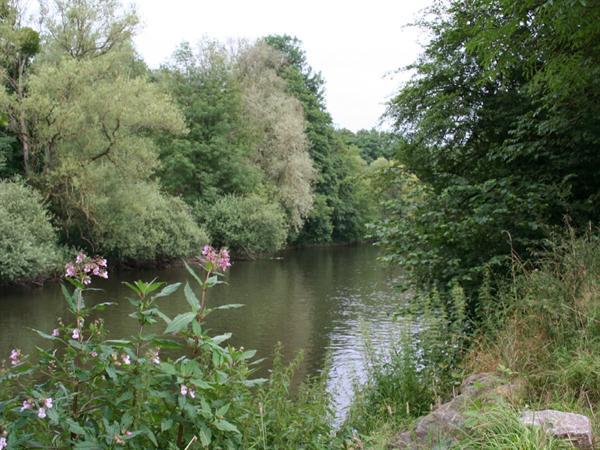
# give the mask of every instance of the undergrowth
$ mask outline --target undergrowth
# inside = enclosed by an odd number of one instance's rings
[[[522,403],[531,408],[549,408],[585,414],[592,420],[596,436],[600,431],[600,334],[600,237],[590,231],[582,237],[576,237],[572,231],[566,239],[558,240],[550,244],[547,251],[539,260],[535,267],[529,267],[515,259],[514,279],[497,294],[497,305],[502,305],[502,309],[495,316],[498,321],[495,325],[485,327],[466,359],[465,366],[470,373],[500,369],[523,380],[527,390]]]

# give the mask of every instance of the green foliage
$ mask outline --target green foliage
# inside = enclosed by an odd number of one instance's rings
[[[58,245],[57,234],[50,222],[50,216],[45,208],[40,195],[29,187],[19,181],[0,181],[0,284],[44,278],[61,270],[64,255],[62,249]]]
[[[355,133],[346,129],[342,129],[337,132],[348,146],[354,146],[359,149],[361,157],[369,164],[379,158],[383,158],[390,159],[394,157],[399,145],[399,138],[395,133],[381,131],[374,129],[367,130],[363,129]]]
[[[211,206],[205,207],[199,204],[197,214],[208,231],[212,240],[220,246],[226,246],[237,256],[254,258],[262,254],[272,254],[283,248],[288,233],[285,213],[278,205],[256,195],[242,197],[229,195],[221,198]]]
[[[11,355],[11,367],[3,367],[0,373],[3,400],[0,420],[10,448],[44,446],[83,448],[115,448],[122,445],[131,448],[183,448],[193,440],[212,448],[238,448],[242,435],[236,425],[243,413],[242,402],[248,393],[250,385],[261,380],[250,380],[248,361],[254,353],[237,349],[224,343],[230,335],[210,337],[204,329],[204,320],[211,311],[204,303],[206,293],[220,275],[215,269],[217,261],[205,260],[204,282],[196,272],[202,299],[201,304],[191,286],[185,285],[191,311],[171,319],[158,310],[160,301],[174,292],[180,285],[167,285],[154,281],[128,284],[133,294],[129,300],[134,310],[131,316],[140,324],[138,333],[128,339],[108,339],[103,321],[89,316],[111,305],[104,303],[89,307],[85,305],[86,281],[92,274],[92,267],[103,269],[107,263],[101,259],[91,259],[80,253],[76,263],[70,264],[73,292],[62,286],[70,317],[62,320],[53,332],[36,331],[49,342],[46,348],[39,350],[38,361],[25,359],[16,349]],[[154,331],[161,320],[167,324],[163,335]],[[176,355],[168,358],[163,352]]]
[[[387,203],[386,219],[377,233],[392,259],[408,268],[419,285],[437,285],[441,290],[451,279],[459,279],[473,300],[486,268],[507,270],[512,251],[526,258],[541,246],[550,229],[561,225],[565,215],[569,215],[578,227],[599,220],[598,208],[594,208],[600,189],[595,173],[599,164],[600,130],[597,125],[600,85],[598,80],[600,28],[596,19],[600,13],[597,2],[551,2],[482,0],[474,2],[453,1],[437,4],[424,25],[433,35],[420,58],[409,68],[415,75],[389,104],[388,114],[403,139],[397,156],[404,169],[397,172],[397,183],[407,176],[416,176],[421,183],[414,195]]]
[[[315,73],[308,63],[299,39],[284,35],[272,35],[264,38],[264,42],[281,52],[286,59],[279,69],[280,75],[286,80],[288,91],[298,99],[303,107],[306,124],[306,134],[309,144],[309,151],[317,173],[314,189],[315,195],[315,206],[308,216],[303,228],[296,238],[297,243],[313,243],[334,241],[355,241],[364,237],[364,226],[370,215],[364,212],[363,195],[355,192],[350,180],[362,177],[358,166],[348,159],[348,145],[336,135],[331,118],[325,107],[324,96],[324,81],[320,73]]]
[[[523,424],[520,420],[520,413],[509,405],[501,402],[496,404],[489,404],[482,408],[472,408],[466,415],[467,430],[464,437],[456,444],[452,448],[465,450],[477,448],[484,448],[492,450],[510,449],[531,450],[543,449],[548,450],[567,450],[574,447],[564,439],[554,438],[541,427],[530,427]]]
[[[294,389],[293,382],[294,375],[303,356],[299,354],[290,364],[284,365],[281,347],[276,347],[270,380],[259,389],[250,405],[248,420],[244,427],[245,431],[244,448],[269,449],[281,448],[310,449],[338,448],[332,429],[333,412],[331,408],[331,400],[327,392],[325,374],[318,378],[304,380],[298,388]]]
[[[117,187],[109,196],[94,195],[91,199],[90,208],[97,218],[90,230],[90,238],[97,243],[99,250],[105,254],[115,256],[119,259],[135,262],[146,261],[155,261],[195,255],[203,245],[209,241],[208,235],[193,219],[190,208],[181,199],[168,196],[160,192],[155,184],[140,183],[135,185],[128,185],[125,189]]]
[[[253,191],[261,177],[257,169],[251,163],[251,157],[255,143],[249,129],[242,116],[242,93],[240,84],[234,75],[231,58],[223,47],[214,42],[204,42],[195,54],[188,44],[182,44],[168,66],[162,68],[158,75],[183,112],[189,132],[184,136],[169,137],[165,135],[161,140],[160,158],[162,163],[160,173],[162,183],[172,194],[181,195],[190,205],[199,200],[211,203],[221,196],[234,193],[241,194]]]
[[[12,176],[21,174],[21,162],[16,138],[12,135],[3,133],[0,128],[0,179],[5,178],[11,178]],[[0,127],[3,125],[0,122]]]

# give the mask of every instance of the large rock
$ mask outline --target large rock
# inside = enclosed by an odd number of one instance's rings
[[[544,410],[540,411],[525,411],[521,417],[521,422],[527,425],[536,426],[540,426],[548,433],[555,437],[565,439],[571,442],[574,447],[582,449],[591,449],[593,444],[591,423],[588,417],[579,414],[564,412],[553,410]]]
[[[417,420],[414,430],[397,435],[389,449],[425,450],[450,448],[463,427],[465,422],[464,413],[470,403],[476,399],[480,401],[496,401],[499,397],[510,398],[516,395],[521,390],[522,385],[518,383],[507,384],[504,380],[491,373],[479,373],[467,377],[461,386],[460,393],[447,403],[443,404],[429,414]]]

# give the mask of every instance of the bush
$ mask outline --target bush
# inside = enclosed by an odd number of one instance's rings
[[[198,211],[199,216],[203,217],[204,222],[214,243],[220,246],[226,246],[237,256],[253,258],[262,254],[273,253],[283,248],[287,237],[288,230],[286,224],[286,217],[280,206],[255,195],[249,196],[227,196],[219,200],[204,211]]]
[[[98,247],[103,253],[116,256],[122,259],[147,261],[188,256],[198,253],[201,246],[207,243],[209,239],[205,231],[195,223],[189,208],[181,199],[163,194],[153,185],[142,183],[129,187],[119,195],[111,196],[110,201],[96,205],[96,223],[92,224],[91,232]]]
[[[18,181],[0,181],[0,283],[9,283],[37,279],[49,276],[60,270],[63,260],[63,253],[57,242],[57,235],[51,224],[49,215],[44,206],[40,194]]]

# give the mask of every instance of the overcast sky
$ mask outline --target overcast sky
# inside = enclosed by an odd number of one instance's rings
[[[222,40],[243,38],[253,39],[272,33],[293,35],[302,40],[310,65],[322,73],[326,82],[327,106],[336,126],[357,130],[376,126],[385,108],[384,103],[406,77],[401,75],[390,77],[390,73],[414,60],[425,38],[415,29],[402,26],[417,19],[419,11],[429,4],[432,0],[308,0],[298,1],[274,0],[134,0],[143,26],[136,39],[136,46],[150,67],[156,67],[167,59],[180,42],[185,40],[193,43],[206,36]]]

